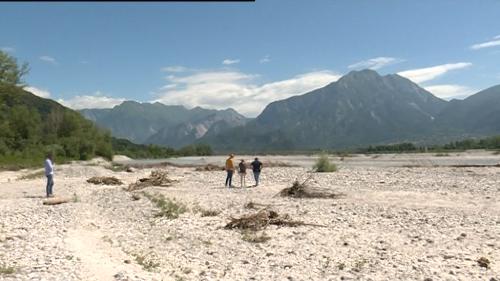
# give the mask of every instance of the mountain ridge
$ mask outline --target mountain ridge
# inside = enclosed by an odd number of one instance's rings
[[[109,129],[114,136],[127,139],[133,142],[141,144],[154,144],[178,148],[191,144],[210,130],[213,125],[217,125],[212,130],[212,131],[222,127],[229,128],[242,125],[246,123],[248,119],[231,108],[221,110],[209,109],[205,109],[201,107],[196,107],[189,109],[181,105],[166,105],[158,102],[152,103],[141,103],[133,101],[126,101],[110,109],[84,109],[79,112],[86,118],[93,121],[102,127]]]
[[[308,149],[333,149],[399,142],[432,142],[433,138],[438,142],[465,136],[483,135],[463,128],[456,121],[447,127],[444,121],[456,109],[448,109],[451,113],[442,113],[453,104],[462,104],[475,99],[471,97],[463,101],[448,102],[437,97],[408,79],[395,74],[390,74],[383,76],[372,70],[361,70],[348,73],[337,81],[310,92],[270,103],[257,118],[241,128],[233,128],[217,136],[207,137],[199,140],[213,146],[216,151],[230,151],[243,148],[252,151]],[[496,121],[492,121],[490,130],[484,131],[484,135],[500,133],[500,128],[494,127]],[[488,116],[499,121],[500,113],[492,107]],[[486,99],[499,96],[491,92]],[[487,106],[487,101],[480,106]],[[462,119],[471,118],[463,115]],[[475,125],[481,124],[478,120]]]
[[[211,145],[215,151],[279,151],[319,149],[336,149],[402,142],[441,143],[466,137],[478,137],[500,134],[500,90],[500,86],[494,86],[462,100],[447,101],[439,98],[410,80],[396,74],[379,75],[375,70],[361,70],[350,72],[334,82],[309,92],[269,103],[255,119],[246,118],[232,109],[222,110],[209,110],[198,107],[189,110],[181,106],[155,105],[171,111],[169,116],[163,116],[160,123],[147,123],[150,127],[142,125],[141,129],[150,129],[141,135],[149,135],[139,141],[143,142],[176,147],[193,143],[205,143]],[[137,107],[137,103],[131,102],[124,104],[132,107]],[[127,122],[126,132],[132,130],[129,122]],[[105,110],[93,115],[109,114]]]

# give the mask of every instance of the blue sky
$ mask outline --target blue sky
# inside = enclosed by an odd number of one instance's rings
[[[255,116],[271,101],[302,93],[325,85],[354,69],[373,68],[382,74],[400,73],[442,98],[462,97],[500,83],[500,1],[439,0],[407,1],[403,0],[301,1],[258,0],[250,3],[0,3],[0,48],[31,66],[31,73],[25,78],[31,90],[39,95],[52,98],[74,108],[91,107],[111,107],[125,100],[149,101],[215,108],[232,107],[248,116]]]

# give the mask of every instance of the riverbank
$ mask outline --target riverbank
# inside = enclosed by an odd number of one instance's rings
[[[83,162],[56,166],[55,196],[70,198],[70,202],[53,206],[42,206],[45,178],[28,170],[0,172],[0,211],[2,215],[0,226],[0,280],[499,280],[500,276],[500,201],[500,167],[400,167],[343,165],[339,158],[339,172],[314,175],[311,184],[345,194],[339,199],[295,199],[276,196],[279,191],[288,186],[297,178],[302,179],[308,176],[308,167],[276,167],[263,169],[260,187],[227,189],[223,187],[224,171],[197,171],[193,168],[166,167],[162,168],[175,183],[166,187],[149,187],[133,192],[126,192],[123,188],[149,175],[152,169],[138,169],[131,172],[107,170],[105,161]],[[254,213],[263,208],[271,209],[282,215],[311,225],[291,227],[270,225],[256,232],[230,230],[223,228],[231,219]],[[125,182],[122,186],[93,185],[85,181],[92,176],[113,176]],[[179,217],[172,218],[161,212],[164,206]],[[479,259],[490,261],[487,267]],[[253,184],[250,173],[246,182]],[[162,197],[166,205],[160,205]]]

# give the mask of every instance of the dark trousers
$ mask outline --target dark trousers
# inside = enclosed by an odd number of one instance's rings
[[[53,194],[53,187],[54,183],[53,179],[53,175],[45,175],[47,176],[47,180],[46,191],[47,197]]]
[[[253,172],[253,173],[255,181],[255,186],[258,186],[259,184],[259,180],[260,172],[254,171]]]
[[[228,186],[232,186],[232,178],[234,171],[231,170],[227,170],[227,175],[225,185]]]

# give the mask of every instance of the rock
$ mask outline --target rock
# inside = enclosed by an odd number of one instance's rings
[[[490,262],[490,260],[484,257],[480,257],[477,261],[478,265],[481,267],[485,268],[489,268]]]

